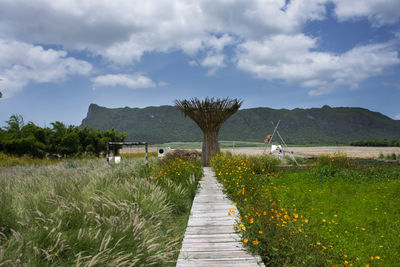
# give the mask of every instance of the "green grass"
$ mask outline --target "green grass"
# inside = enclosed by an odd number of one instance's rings
[[[364,165],[340,155],[333,157],[326,156],[319,158],[312,168],[282,169],[277,166],[273,159],[248,157],[233,157],[229,155],[220,155],[213,159],[213,166],[228,195],[236,202],[242,217],[236,228],[241,234],[251,250],[261,255],[266,265],[291,265],[324,266],[335,265],[374,266],[378,265],[395,266],[400,264],[400,166],[393,165],[371,164]]]
[[[0,265],[39,266],[174,266],[178,255],[190,211],[192,201],[197,189],[197,181],[202,171],[199,160],[185,161],[178,158],[165,164],[156,159],[150,160],[150,168],[145,168],[143,160],[125,160],[119,164],[106,164],[104,160],[68,160],[52,165],[31,165],[8,167],[1,167],[0,175]]]

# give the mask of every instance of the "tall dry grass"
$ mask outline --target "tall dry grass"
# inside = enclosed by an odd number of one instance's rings
[[[23,266],[174,266],[186,225],[194,192],[198,186],[195,176],[187,177],[184,183],[176,183],[166,177],[162,183],[151,177],[152,170],[158,167],[159,162],[155,159],[151,161],[151,167],[147,170],[142,160],[126,160],[117,165],[108,165],[102,160],[89,160],[83,161],[71,160],[52,165],[38,166],[14,166],[0,169],[0,265]],[[177,194],[186,201],[184,207],[180,204],[178,213],[171,195]],[[194,169],[201,168],[199,163]]]

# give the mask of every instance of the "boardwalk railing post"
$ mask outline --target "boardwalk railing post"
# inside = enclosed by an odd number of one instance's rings
[[[109,143],[107,140],[106,145],[106,160],[108,164],[109,162]]]

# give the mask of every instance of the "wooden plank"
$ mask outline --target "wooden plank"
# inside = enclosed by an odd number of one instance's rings
[[[181,249],[181,253],[186,252],[206,252],[233,251],[242,251],[246,252],[246,249],[244,248],[237,247],[234,243],[230,244],[217,243],[213,243],[218,245],[220,246],[213,246],[205,245],[201,243],[193,243],[191,245]]]
[[[193,228],[195,227],[191,227],[187,229],[186,228],[186,233],[189,234],[207,234],[222,233],[226,233],[226,234],[230,233],[234,233],[234,230],[230,228],[224,227],[214,227],[216,226],[208,228],[200,227]]]
[[[234,230],[232,226],[235,224],[239,214],[236,208],[228,198],[223,193],[223,188],[217,181],[210,168],[204,168],[204,176],[200,183],[200,188],[194,200],[185,235],[177,263],[177,267],[192,266],[216,266],[220,267],[224,266],[263,266],[262,263],[259,265],[260,257],[254,257],[247,252],[240,241],[240,237]],[[229,216],[232,208],[235,212]]]
[[[204,260],[193,259],[189,260],[178,260],[177,266],[181,266],[200,267],[225,267],[223,266],[230,267],[234,267],[253,266],[257,266],[257,263],[253,260],[237,260],[239,259],[233,260],[226,259],[220,260],[214,260],[216,259],[210,260]]]
[[[235,250],[237,251],[229,251],[221,250],[219,251],[198,251],[182,252],[184,258],[189,259],[213,259],[217,258],[222,259],[220,258],[233,259],[250,259],[248,260],[254,259],[254,257],[248,254],[247,251],[239,250],[241,251]]]

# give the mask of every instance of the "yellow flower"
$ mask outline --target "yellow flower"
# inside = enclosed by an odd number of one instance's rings
[[[378,260],[380,259],[380,256],[375,256],[374,258]]]
[[[246,238],[244,238],[243,242],[246,243],[248,242],[248,239]]]
[[[246,228],[245,225],[244,227],[243,225],[242,230],[244,230],[245,232]]]
[[[361,229],[362,231],[366,231],[366,228],[362,227]]]
[[[237,204],[237,202],[234,202],[233,205],[236,206]]]
[[[261,230],[260,229],[259,234],[263,234],[263,231]]]

